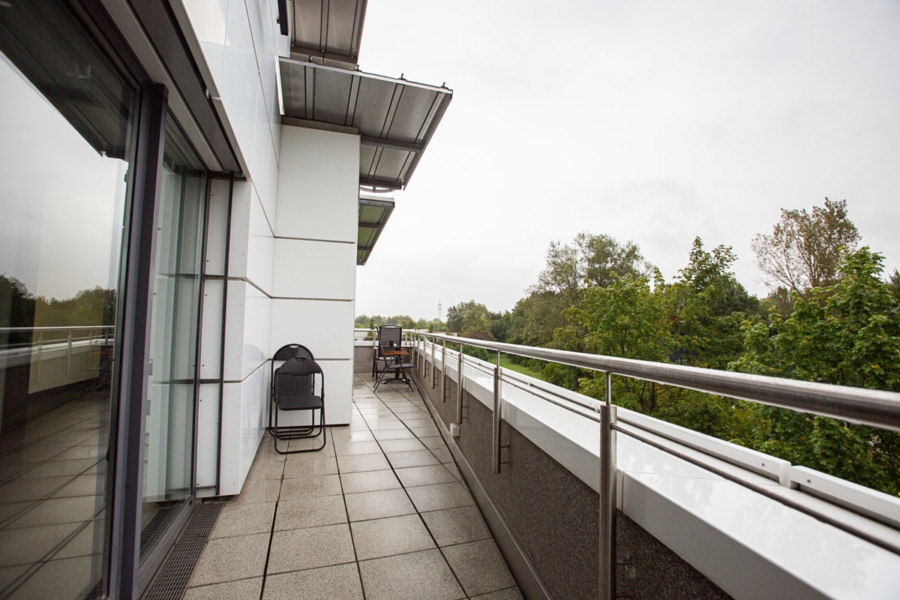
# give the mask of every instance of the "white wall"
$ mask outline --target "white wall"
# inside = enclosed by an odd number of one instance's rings
[[[203,378],[223,376],[225,381],[221,416],[218,409],[218,386],[202,385],[199,416],[198,459],[198,488],[220,484],[220,494],[239,494],[265,430],[268,414],[268,394],[272,293],[272,269],[276,197],[281,127],[276,82],[277,55],[287,55],[290,41],[276,30],[277,6],[276,0],[183,0],[184,11],[190,20],[202,58],[201,70],[212,80],[207,82],[211,99],[223,108],[246,180],[234,182],[227,284],[220,281],[208,281],[203,334]],[[215,262],[224,255],[224,240],[210,238],[208,274],[224,274],[224,263]],[[217,356],[222,344],[221,309],[226,309],[225,350],[224,365]],[[220,210],[213,214],[213,222],[220,225],[228,213]],[[227,193],[226,183],[216,181],[213,194]],[[221,449],[217,442],[219,426],[223,429]],[[215,463],[221,452],[221,468],[216,474]]]
[[[272,352],[289,342],[308,346],[325,371],[328,424],[349,424],[352,387],[353,333],[355,306],[355,279],[358,218],[359,138],[355,135],[284,126],[281,135],[281,167],[279,171],[272,282],[273,294],[271,340]]]
[[[209,282],[208,310],[204,317],[204,377],[222,372],[225,383],[220,416],[215,390],[204,385],[201,393],[198,486],[213,484],[216,460],[221,452],[221,466],[217,475],[221,494],[234,494],[240,491],[265,430],[268,414],[269,358],[285,343],[300,343],[310,348],[325,370],[328,423],[349,423],[351,405],[356,253],[358,210],[359,136],[281,126],[276,83],[277,56],[287,55],[290,41],[276,30],[277,2],[273,0],[184,0],[184,8],[196,35],[193,45],[202,51],[211,99],[223,108],[246,180],[234,182],[227,284]],[[222,339],[220,320],[222,305],[226,309],[225,356],[223,365],[215,356]],[[211,273],[224,271],[211,246]],[[216,443],[218,426],[223,430],[221,448]],[[221,248],[221,241],[210,239],[214,248]]]

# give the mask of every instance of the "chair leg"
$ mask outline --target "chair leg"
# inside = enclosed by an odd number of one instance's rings
[[[311,424],[307,426],[291,426],[284,428],[288,431],[281,431],[278,425],[278,411],[277,406],[272,406],[276,412],[274,417],[275,423],[274,427],[270,427],[268,431],[273,437],[273,444],[276,452],[283,455],[318,451],[322,450],[325,446],[327,442],[327,433],[324,404],[321,409],[318,409],[320,413],[320,424],[316,427],[315,420],[315,409],[310,410]],[[288,449],[290,446],[290,440],[309,439],[315,438],[321,436],[322,438],[322,444],[317,447],[313,448],[294,450],[287,449],[283,450],[279,449],[278,442],[279,440],[288,442]],[[311,434],[316,431],[315,435]]]

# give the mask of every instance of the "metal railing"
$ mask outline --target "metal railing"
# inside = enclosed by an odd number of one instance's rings
[[[600,557],[599,574],[601,598],[615,598],[616,431],[621,429],[617,424],[616,407],[613,403],[611,379],[613,375],[648,381],[800,412],[824,416],[893,431],[900,431],[900,394],[896,393],[697,368],[678,365],[579,353],[569,351],[531,347],[437,334],[416,332],[424,344],[423,353],[427,357],[430,342],[432,369],[432,389],[436,384],[436,342],[441,341],[441,360],[442,364],[441,399],[445,400],[444,392],[447,374],[446,347],[448,343],[458,346],[456,433],[462,421],[464,345],[497,352],[497,362],[493,369],[493,440],[492,465],[495,473],[500,473],[500,425],[502,405],[500,354],[504,353],[602,372],[606,375],[606,392],[604,401],[542,398],[551,403],[600,423],[600,472],[599,493]],[[599,413],[594,417],[588,410]],[[630,429],[626,434],[635,436]]]

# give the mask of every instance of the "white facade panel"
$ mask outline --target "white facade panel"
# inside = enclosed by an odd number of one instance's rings
[[[274,243],[273,280],[273,296],[278,297],[347,300],[351,301],[355,299],[356,244],[324,242],[278,238]]]
[[[353,349],[354,302],[287,299],[272,299],[272,310],[271,348],[273,352],[285,344],[298,343],[308,347],[318,360],[348,359],[352,361]]]
[[[222,419],[222,431],[221,462],[219,480],[221,495],[234,495],[240,492],[261,441],[264,436],[267,423],[268,381],[269,373],[267,368],[261,367],[246,380],[239,382],[226,383],[224,387]]]
[[[235,182],[232,196],[231,215],[231,225],[229,245],[228,268],[228,277],[233,278],[245,278],[247,274],[247,265],[249,249],[249,236],[253,187],[249,182]]]
[[[349,425],[352,407],[352,396],[346,390],[352,390],[353,372],[353,362],[346,360],[320,360],[316,359],[323,371],[325,386],[325,420],[327,425]],[[279,415],[279,426],[306,425],[310,424],[311,413],[308,411],[288,412],[281,411]],[[318,423],[318,414],[316,418]]]
[[[242,369],[242,376],[247,377],[256,369],[270,358],[272,353],[268,351],[270,344],[270,328],[272,301],[269,297],[252,285],[246,285],[244,298],[246,314],[244,319]]]
[[[183,0],[183,4],[191,22],[192,27],[200,43],[204,56],[217,88],[221,90],[224,79],[224,52],[226,40],[228,0]]]
[[[250,205],[250,211],[249,236],[247,250],[247,259],[245,275],[248,280],[267,293],[273,296],[273,267],[275,247],[275,242],[272,230],[257,196],[255,194]]]
[[[358,223],[359,149],[359,136],[302,128],[282,126],[276,231],[276,236],[283,237],[356,243]]]
[[[221,279],[207,280],[204,286],[203,313],[201,317],[201,327],[200,378],[205,380],[218,378],[221,372],[222,326],[222,317],[224,308],[224,299],[225,281]]]
[[[216,483],[216,466],[218,455],[219,403],[219,387],[217,383],[200,385],[198,411],[197,448],[197,489],[205,489],[215,488]]]
[[[248,284],[244,281],[230,280],[227,286],[226,315],[224,364],[223,378],[227,381],[239,381],[243,379],[243,368],[244,326],[247,316],[246,306],[247,302],[246,297]]]

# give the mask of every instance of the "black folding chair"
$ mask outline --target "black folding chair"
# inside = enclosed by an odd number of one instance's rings
[[[325,418],[325,396],[323,371],[307,348],[298,344],[290,344],[279,349],[272,358],[271,392],[272,402],[267,430],[274,437],[274,449],[280,454],[288,454],[317,451],[321,450],[327,442]],[[279,426],[279,415],[280,411],[310,411],[310,425],[305,425]],[[277,442],[319,437],[323,438],[320,446],[306,449],[280,450]],[[319,424],[316,426],[316,412],[319,412]],[[282,361],[281,365],[277,369],[275,364]]]
[[[409,353],[402,348],[402,327],[392,325],[378,327],[378,345],[377,349],[378,359],[384,363],[378,375],[373,391],[377,391],[378,387],[384,382],[405,382],[412,392],[412,388],[407,370],[414,369],[415,365],[408,361]],[[390,373],[393,377],[385,378]]]

